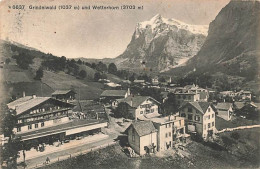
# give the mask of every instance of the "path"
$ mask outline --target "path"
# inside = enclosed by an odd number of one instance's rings
[[[251,125],[247,126],[241,126],[233,128],[226,128],[219,131],[216,133],[221,133],[229,131],[239,130],[244,129],[248,129],[253,128],[260,127],[260,125]]]

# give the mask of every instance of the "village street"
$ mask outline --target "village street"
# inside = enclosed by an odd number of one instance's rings
[[[58,157],[60,159],[61,157],[68,156],[68,158],[71,154],[73,157],[73,154],[83,152],[101,146],[111,144],[113,144],[115,138],[116,140],[117,136],[116,134],[112,134],[107,137],[107,138],[87,144],[79,144],[79,145],[75,147],[75,146],[69,149],[66,149],[61,151],[55,152],[34,158],[27,160],[26,161],[27,168],[33,168],[37,166],[41,165],[45,162],[47,157],[49,157],[50,161],[51,162],[58,161]],[[23,168],[23,166],[19,165],[18,168]]]

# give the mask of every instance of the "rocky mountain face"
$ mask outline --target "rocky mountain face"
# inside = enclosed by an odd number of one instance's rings
[[[207,25],[190,25],[174,19],[167,19],[158,14],[159,15],[154,16],[151,20],[138,23],[133,34],[132,39],[124,53],[115,59],[115,62],[119,68],[130,69],[138,69],[142,68],[151,69],[158,71],[165,71],[171,68],[179,66],[185,63],[189,59],[196,55],[202,46],[204,42],[207,35],[208,27]]]
[[[190,70],[197,69],[202,69],[205,71],[212,71],[216,72],[219,71],[231,75],[236,75],[253,79],[257,75],[258,71],[260,51],[259,45],[260,19],[260,1],[232,1],[222,9],[216,17],[215,20],[210,23],[209,28],[208,35],[203,45],[198,54],[188,61],[187,66]]]

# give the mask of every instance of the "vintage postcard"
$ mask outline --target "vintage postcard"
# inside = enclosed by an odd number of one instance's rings
[[[253,168],[260,168],[260,144],[259,140],[260,130],[260,92],[259,88],[260,38],[260,0],[255,0],[0,0],[0,7],[0,153],[0,169],[31,169],[35,168],[46,169],[148,169],[187,168],[206,169]]]

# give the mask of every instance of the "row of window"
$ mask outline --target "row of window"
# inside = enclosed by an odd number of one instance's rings
[[[63,111],[65,112],[60,112],[52,114],[41,116],[34,117],[25,119],[18,119],[17,122],[18,124],[21,123],[33,121],[42,119],[46,119],[51,117],[63,115],[67,114],[68,111]]]
[[[149,109],[151,110],[146,110],[145,113],[153,113],[154,111],[154,109]],[[144,112],[145,111],[140,111],[140,114],[143,114]]]
[[[165,136],[166,138],[171,137],[171,132],[167,133],[165,133]]]
[[[191,100],[193,98],[190,96],[182,95],[184,96],[180,95],[178,95],[177,98],[180,99],[186,99]]]
[[[33,126],[33,124],[31,124],[27,126],[29,131],[30,130],[31,130]],[[39,125],[37,122],[35,125],[34,123],[34,128],[38,128],[39,126]],[[21,127],[17,127],[17,132],[20,132],[21,131]],[[44,125],[44,122],[41,122],[41,127],[44,127],[45,123]]]
[[[204,124],[206,125],[204,125],[204,130],[208,129],[206,127],[208,126],[208,128],[214,127],[215,125],[213,121],[212,123],[208,123],[208,125]]]
[[[42,112],[45,112],[45,108],[42,108],[38,109],[32,110],[31,109],[30,114],[34,114]],[[61,108],[58,106],[54,106],[56,107],[51,107],[50,106],[49,111],[59,109]]]
[[[200,116],[199,115],[195,115],[194,118],[195,121],[200,121]],[[188,120],[191,120],[192,122],[193,118],[193,114],[188,114]],[[186,115],[187,114],[183,113],[182,112],[181,117],[185,117],[186,119]]]

